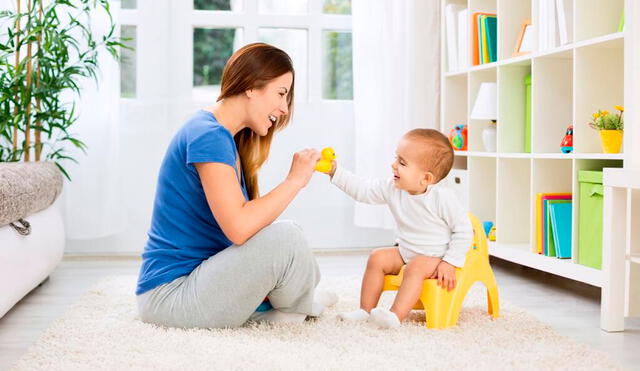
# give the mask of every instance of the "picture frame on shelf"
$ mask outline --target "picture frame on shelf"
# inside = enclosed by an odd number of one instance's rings
[[[514,50],[513,57],[525,55],[533,52],[533,27],[530,19],[527,19],[522,22],[515,49]]]

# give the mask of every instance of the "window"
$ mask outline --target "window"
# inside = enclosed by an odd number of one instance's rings
[[[121,7],[123,9],[136,9],[137,7],[137,0],[122,0]]]
[[[193,30],[192,82],[194,99],[199,102],[210,102],[218,96],[220,80],[223,68],[230,55],[241,46],[253,42],[265,42],[280,48],[289,54],[293,61],[296,74],[296,101],[339,100],[351,100],[352,94],[351,0],[192,0],[186,18]]]
[[[224,11],[237,11],[242,9],[242,0],[194,0],[193,7],[196,10],[201,10]],[[185,1],[181,0],[179,1]]]
[[[325,31],[323,35],[323,51],[324,57],[323,80],[323,98],[328,99],[353,99],[352,49],[352,41],[351,32]]]
[[[277,47],[285,51],[291,58],[293,62],[296,75],[295,88],[295,97],[300,100],[307,100],[307,57],[308,53],[307,48],[307,30],[301,29],[269,28],[260,28],[258,31],[258,41],[264,42]]]
[[[122,48],[120,58],[120,95],[124,98],[134,98],[136,94],[136,35],[137,29],[135,25],[121,25],[121,36],[123,39],[123,44],[129,48]]]
[[[330,14],[336,14],[351,15],[351,0],[324,0],[323,13]]]
[[[242,39],[242,29],[236,29],[230,28],[226,29],[202,28],[195,28],[193,32],[193,79],[194,93],[197,99],[209,100],[217,98],[220,91],[220,82],[225,63],[233,53],[236,50],[240,47]]]

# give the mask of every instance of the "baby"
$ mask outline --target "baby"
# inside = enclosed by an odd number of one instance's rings
[[[414,129],[403,135],[396,149],[396,159],[392,164],[393,178],[369,180],[362,179],[334,164],[330,174],[331,182],[357,201],[373,204],[387,204],[397,223],[399,247],[374,249],[369,256],[361,288],[360,309],[337,316],[344,321],[358,321],[369,320],[384,328],[398,327],[418,300],[425,279],[436,278],[441,287],[451,290],[456,286],[455,268],[463,265],[473,237],[472,227],[466,211],[459,202],[455,193],[439,182],[446,177],[452,166],[454,157],[453,150],[447,138],[436,129]],[[381,294],[385,275],[398,273],[405,263],[404,277],[391,309],[376,308]]]

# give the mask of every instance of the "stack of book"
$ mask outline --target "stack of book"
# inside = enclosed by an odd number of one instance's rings
[[[537,253],[546,256],[561,258],[571,258],[572,213],[572,193],[538,193],[536,197],[536,241]]]
[[[541,51],[554,48],[572,42],[573,16],[573,12],[572,8],[573,4],[572,0],[539,0],[538,7],[538,24],[536,25],[538,34],[538,50]]]
[[[468,10],[463,6],[455,4],[448,4],[445,9],[445,16],[447,39],[447,48],[448,70],[453,71],[461,70],[467,68],[469,64],[469,56],[468,52],[469,48],[468,37],[469,33],[468,28]]]
[[[472,48],[473,60],[473,65],[489,63],[497,61],[497,18],[496,14],[486,13],[479,13],[481,12],[472,14],[472,38],[473,44]]]

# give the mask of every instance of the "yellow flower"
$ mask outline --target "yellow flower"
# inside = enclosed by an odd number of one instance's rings
[[[602,111],[602,116],[608,115],[610,113],[606,110],[604,111]]]
[[[619,105],[615,105],[614,108],[615,108],[621,112],[624,112],[624,107]]]
[[[598,119],[600,116],[600,115],[597,111],[596,113],[592,113],[594,114],[592,115],[594,120]]]

